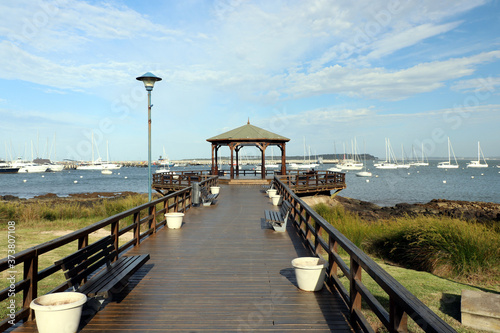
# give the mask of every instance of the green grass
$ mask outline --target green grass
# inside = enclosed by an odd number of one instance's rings
[[[385,221],[365,222],[358,215],[344,210],[343,206],[330,206],[322,203],[312,207],[337,229],[361,249],[371,255],[378,264],[439,316],[459,332],[479,332],[460,325],[460,296],[463,289],[479,290],[500,293],[500,234],[488,224],[482,224],[444,217],[422,217],[412,218],[408,217]],[[388,295],[364,272],[362,280],[370,291],[387,310],[389,306]],[[385,331],[376,317],[365,304],[362,309],[368,320],[377,331]],[[422,331],[415,323],[409,320],[409,331],[414,332]],[[339,251],[347,265],[350,261],[344,251]],[[345,287],[349,288],[348,278],[340,276]]]
[[[7,257],[8,241],[8,221],[15,221],[15,239],[16,253],[34,246],[51,240],[87,226],[103,219],[147,202],[147,195],[132,195],[123,198],[92,201],[86,200],[77,201],[71,200],[35,200],[7,202],[0,201],[0,248],[3,253],[2,257]],[[40,256],[38,265],[40,270],[53,264],[55,260],[62,258],[77,250],[77,242],[75,241]],[[38,295],[43,295],[65,281],[61,270],[38,283]],[[110,226],[89,235],[90,244],[110,233]],[[0,290],[8,286],[7,277],[11,274],[8,270],[1,273]],[[6,306],[8,299],[0,303],[0,321],[7,316]],[[22,280],[23,264],[16,265],[16,281]],[[22,291],[15,296],[18,310],[22,305]],[[119,223],[121,228],[133,222],[130,216]],[[121,242],[132,238],[132,231],[120,237]]]

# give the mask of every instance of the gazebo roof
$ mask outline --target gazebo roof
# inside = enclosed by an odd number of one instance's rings
[[[263,129],[256,126],[252,125],[248,122],[247,124],[224,133],[218,135],[206,140],[210,142],[225,141],[273,141],[286,142],[290,141],[290,139]]]

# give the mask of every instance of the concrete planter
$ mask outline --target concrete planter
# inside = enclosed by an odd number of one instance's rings
[[[45,295],[37,298],[31,302],[30,307],[35,311],[36,323],[39,333],[56,333],[77,332],[80,321],[82,312],[82,306],[86,303],[87,299],[86,295],[76,292],[59,292]]]
[[[274,206],[278,206],[281,199],[281,196],[279,195],[274,195],[270,197],[272,198],[271,199]]]
[[[267,192],[270,199],[273,195],[276,195],[277,191],[276,189],[271,189],[267,190]]]
[[[170,212],[172,213],[167,213],[165,214],[167,226],[170,229],[177,229],[181,227],[183,219],[184,213],[174,212]]]
[[[211,186],[210,189],[212,194],[218,194],[220,191],[220,187],[218,186]]]
[[[295,273],[297,282],[299,288],[306,291],[318,291],[322,289],[325,276],[326,266],[326,262],[324,259],[315,257],[300,257],[292,260],[292,264],[295,269]]]

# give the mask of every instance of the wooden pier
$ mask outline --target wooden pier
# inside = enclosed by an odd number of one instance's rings
[[[306,292],[298,289],[291,263],[292,258],[310,255],[290,223],[287,233],[277,233],[263,222],[264,209],[274,209],[266,195],[260,192],[260,186],[223,186],[216,206],[191,208],[187,213],[181,230],[163,229],[128,252],[127,255],[150,254],[151,260],[140,269],[124,292],[98,312],[83,329],[82,332],[144,332],[152,331],[173,332],[235,332],[273,331],[288,332],[351,332],[348,316],[348,308],[336,291],[331,291],[325,286],[321,292]],[[14,332],[35,332],[35,322],[27,322]]]
[[[273,186],[291,206],[286,232],[275,232],[264,220],[264,210],[277,210],[257,185],[222,185],[217,204],[209,207],[193,207],[193,186],[189,187],[105,219],[82,229],[15,254],[15,264],[8,258],[0,259],[0,273],[5,274],[16,268],[23,272],[23,278],[14,285],[0,291],[0,302],[9,302],[11,290],[22,295],[22,307],[14,314],[16,326],[10,327],[9,316],[0,323],[0,331],[36,332],[36,326],[29,303],[39,295],[38,289],[44,279],[61,271],[59,264],[39,268],[39,257],[69,244],[76,246],[75,251],[89,246],[89,235],[99,230],[109,230],[114,241],[114,248],[119,255],[149,254],[151,259],[134,274],[128,286],[94,315],[86,313],[82,322],[81,332],[151,332],[155,331],[192,332],[276,331],[283,332],[375,332],[363,313],[370,310],[378,319],[376,326],[383,326],[390,332],[407,332],[410,318],[426,332],[453,333],[453,329],[305,203],[280,177],[274,176]],[[309,293],[298,288],[291,262],[295,257],[319,255],[327,260],[325,283],[321,291]],[[166,229],[163,214],[170,211],[185,212],[184,225],[179,229]],[[362,276],[369,276],[386,293],[389,305],[383,305],[363,283]],[[68,291],[68,281],[55,282],[50,292]],[[218,177],[211,177],[199,182],[200,186],[206,188],[218,184]],[[338,254],[341,249],[348,258],[343,258]],[[341,279],[347,279],[347,289]]]

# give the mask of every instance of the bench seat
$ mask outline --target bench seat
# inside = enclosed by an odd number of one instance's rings
[[[286,226],[289,215],[292,208],[291,204],[288,201],[284,200],[281,206],[279,211],[265,210],[265,220],[272,226],[275,231],[282,232],[286,231]]]
[[[151,258],[149,254],[134,256],[123,256],[114,261],[117,253],[114,246],[114,237],[108,236],[88,246],[87,246],[64,258],[55,262],[55,266],[60,266],[63,270],[69,286],[75,290],[84,294],[90,297],[95,297],[105,299],[111,297],[113,293],[118,293],[127,285],[130,277]]]
[[[207,187],[201,187],[201,193],[200,197],[202,201],[202,204],[207,204],[211,205],[216,203],[216,199],[218,196],[218,192],[217,194],[209,193]]]

